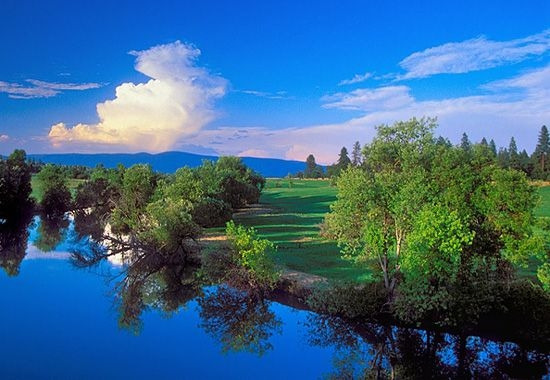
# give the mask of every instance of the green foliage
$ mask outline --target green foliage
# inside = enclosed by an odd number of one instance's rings
[[[268,257],[269,252],[275,248],[273,243],[266,239],[259,238],[253,227],[247,228],[241,225],[236,225],[232,220],[226,224],[226,234],[236,258],[237,264],[243,267],[251,274],[256,286],[270,288],[274,287],[279,275],[274,266],[273,261]]]
[[[120,197],[113,212],[111,220],[113,227],[115,231],[128,232],[132,230],[139,230],[143,224],[143,214],[154,193],[156,186],[156,178],[150,165],[137,164],[125,170],[123,176]]]
[[[65,173],[61,167],[47,163],[38,174],[37,178],[43,193],[42,199],[40,204],[43,214],[48,217],[55,218],[62,216],[67,211],[71,208],[72,204],[71,194],[67,186],[67,180]]]
[[[354,144],[352,152],[351,162],[353,166],[357,166],[361,165],[362,161],[361,144],[357,140]]]
[[[532,159],[534,167],[533,175],[535,179],[540,179],[545,180],[549,179],[550,175],[550,164],[549,160],[550,154],[550,138],[549,133],[547,127],[543,125],[540,131],[536,148],[532,156]]]
[[[214,198],[208,198],[210,197],[202,199],[195,204],[191,213],[194,221],[199,225],[206,228],[213,227],[222,227],[232,216],[232,210],[229,204],[221,200]]]
[[[8,219],[22,213],[22,211],[32,207],[33,203],[30,197],[32,189],[31,186],[31,166],[27,163],[25,150],[15,150],[6,160],[0,158],[0,219]]]
[[[324,228],[322,224],[325,215],[330,209],[330,204],[336,200],[336,189],[328,180],[294,180],[291,189],[284,181],[269,178],[260,200],[261,208],[235,215],[236,223],[254,227],[260,237],[269,239],[278,247],[277,252],[273,257],[277,265],[290,269],[321,276],[329,279],[358,282],[370,277],[370,272],[341,257],[339,249],[334,241],[323,238],[320,233]]]
[[[323,176],[323,172],[322,167],[316,164],[315,157],[311,153],[306,159],[306,167],[303,173],[303,177],[306,178],[322,178]]]
[[[456,211],[452,211],[440,205],[427,204],[419,213],[414,222],[415,227],[411,232],[408,239],[408,254],[403,257],[403,268],[409,276],[419,276],[449,281],[455,279],[464,247],[472,244],[475,233],[463,222]]]
[[[150,246],[154,247],[161,253],[166,253],[170,255],[187,258],[188,254],[194,249],[188,246],[190,242],[195,240],[200,234],[200,227],[193,220],[187,209],[184,201],[169,198],[152,202],[147,205],[145,216],[145,228],[140,232],[139,237],[142,241],[147,242]]]
[[[110,210],[118,199],[120,195],[120,189],[110,182],[108,179],[100,177],[94,177],[94,178],[86,181],[80,184],[77,189],[76,192],[74,204],[76,209],[82,209],[92,207],[97,207],[106,210]]]
[[[427,310],[449,298],[449,288],[442,283],[463,283],[472,279],[488,281],[509,279],[513,272],[511,264],[526,265],[533,256],[541,252],[544,239],[535,233],[533,211],[536,201],[535,191],[529,184],[525,174],[516,170],[496,168],[489,144],[471,145],[465,135],[460,147],[454,147],[433,138],[434,121],[429,119],[412,120],[390,126],[380,126],[376,137],[364,149],[365,162],[361,168],[353,168],[343,172],[337,183],[338,197],[325,221],[326,235],[335,239],[343,248],[343,254],[357,261],[378,265],[380,275],[391,294],[396,284],[403,281],[408,282],[427,303]]]
[[[546,291],[550,292],[550,262],[545,262],[538,268],[537,272],[537,276],[543,287]]]

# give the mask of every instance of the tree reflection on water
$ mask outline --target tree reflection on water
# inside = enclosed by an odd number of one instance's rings
[[[198,299],[200,314],[202,320],[201,327],[210,335],[220,342],[223,352],[238,352],[243,351],[256,354],[261,356],[273,348],[269,340],[272,335],[281,332],[282,322],[269,307],[270,303],[253,293],[235,289],[225,285],[221,285],[205,292],[204,296]]]
[[[310,345],[334,348],[333,366],[334,371],[325,377],[333,379],[373,378],[378,379],[402,379],[474,378],[479,379],[510,378],[541,378],[548,374],[550,359],[548,354],[534,350],[525,349],[514,343],[498,342],[477,337],[452,335],[446,333],[366,323],[349,323],[337,317],[323,315],[311,314],[306,323]]]
[[[0,265],[9,276],[18,276],[21,263],[26,254],[28,243],[29,231],[32,221],[32,211],[29,207],[29,210],[20,213],[15,216],[0,220]]]
[[[540,378],[547,375],[550,361],[547,351],[523,347],[517,344],[500,342],[478,337],[368,323],[351,322],[335,316],[309,313],[305,324],[309,345],[330,349],[333,353],[332,372],[325,377],[338,379],[373,378],[379,379],[390,378],[434,379],[439,378]],[[196,307],[201,321],[199,326],[219,343],[222,352],[245,352],[260,356],[268,354],[273,348],[273,337],[281,333],[284,315],[279,314],[271,307],[272,303],[257,292],[245,289],[237,289],[208,277],[209,269],[201,266],[200,260],[186,255],[168,255],[144,248],[135,255],[127,252],[125,262],[113,279],[113,299],[118,311],[119,326],[139,334],[143,325],[141,316],[147,311],[157,311],[169,317],[185,307]],[[86,238],[87,245],[73,255],[73,262],[82,268],[97,265],[109,257],[105,252],[110,249],[100,243],[104,227],[104,221],[94,221],[95,215],[91,213],[75,214],[74,234],[66,232],[70,222],[67,218],[39,221],[38,236],[34,243],[42,250],[52,250],[69,235],[76,235],[77,239]],[[9,276],[17,275],[26,251],[32,217],[31,213],[24,218],[4,220],[0,225],[0,265]]]
[[[43,214],[38,221],[38,237],[32,242],[41,252],[50,252],[55,250],[57,246],[65,240],[67,230],[70,223],[68,216],[66,214],[53,217],[47,217]]]

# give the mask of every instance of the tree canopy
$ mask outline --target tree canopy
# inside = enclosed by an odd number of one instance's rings
[[[499,168],[491,158],[491,148],[469,144],[466,135],[458,148],[440,143],[434,137],[435,119],[413,119],[377,127],[377,136],[363,150],[365,162],[361,168],[351,167],[343,171],[337,182],[338,192],[337,198],[325,220],[326,235],[335,238],[342,247],[345,256],[375,267],[391,297],[396,287],[401,282],[415,283],[425,288],[442,289],[453,282],[467,279],[479,282],[494,275],[504,279],[512,275],[511,264],[526,265],[529,258],[542,250],[542,238],[535,233],[533,210],[537,198],[524,173],[511,169]]]

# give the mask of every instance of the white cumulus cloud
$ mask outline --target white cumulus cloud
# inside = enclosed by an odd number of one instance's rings
[[[0,142],[3,142],[9,140],[9,136],[5,134],[0,134]]]
[[[481,37],[460,42],[450,42],[418,52],[413,53],[400,62],[400,66],[407,72],[397,79],[425,78],[432,75],[448,73],[455,74],[487,69],[507,64],[517,63],[530,58],[540,56],[550,50],[550,28],[540,33],[523,38],[506,41],[496,41],[490,40],[485,37]]]
[[[216,117],[213,107],[213,101],[226,93],[227,81],[222,77],[212,74],[203,67],[197,66],[196,61],[201,51],[190,45],[177,41],[169,44],[159,45],[146,50],[129,52],[136,57],[135,69],[151,79],[144,83],[123,83],[116,88],[115,98],[96,105],[99,120],[97,124],[78,124],[74,126],[68,126],[63,123],[59,123],[51,127],[48,137],[54,146],[64,146],[70,144],[82,144],[116,146],[118,150],[136,151],[141,150],[156,152],[167,150],[182,142],[183,138],[198,131]]]

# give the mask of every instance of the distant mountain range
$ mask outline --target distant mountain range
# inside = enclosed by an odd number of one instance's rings
[[[166,152],[157,154],[142,153],[128,154],[121,153],[105,154],[80,154],[76,153],[60,154],[29,154],[28,157],[45,163],[49,163],[65,165],[81,165],[90,167],[94,167],[100,163],[109,168],[115,167],[120,163],[127,167],[140,163],[144,163],[151,164],[154,170],[166,173],[171,173],[184,166],[195,167],[200,165],[203,160],[211,160],[215,161],[219,157],[194,154],[183,152]],[[305,169],[305,162],[277,159],[265,158],[243,157],[243,161],[246,165],[260,173],[266,177],[284,177],[290,173],[294,174]]]

